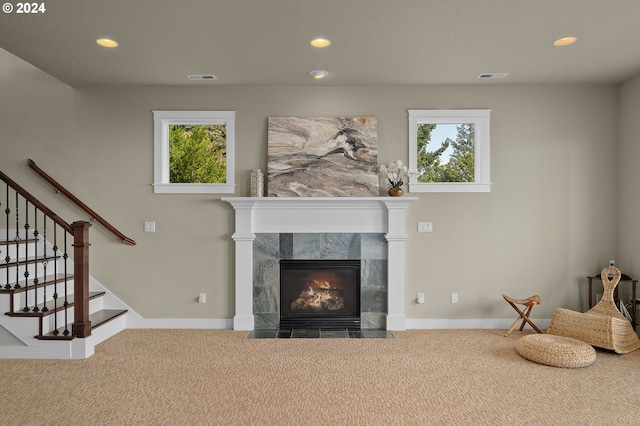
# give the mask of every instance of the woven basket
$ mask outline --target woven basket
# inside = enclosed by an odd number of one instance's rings
[[[555,311],[548,329],[546,333],[577,339],[597,347],[612,350],[619,354],[628,353],[640,348],[640,341],[631,324],[617,309],[613,300],[613,292],[621,276],[620,271],[614,267],[608,267],[603,270],[601,276],[604,287],[603,297],[598,304],[585,313],[560,308]],[[609,279],[609,273],[614,277]]]
[[[568,337],[580,340],[594,346],[614,351],[619,354],[623,354],[628,353],[640,348],[640,341],[637,336],[628,320],[604,315],[577,312],[566,309],[560,308],[555,311],[549,327],[546,333],[555,335]]]
[[[596,360],[596,353],[593,347],[579,340],[565,337],[546,334],[532,334],[520,338],[516,343],[516,351],[523,357],[534,362],[555,367],[570,368],[576,368],[589,366]]]

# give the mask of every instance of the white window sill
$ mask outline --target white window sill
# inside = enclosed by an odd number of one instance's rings
[[[172,184],[153,184],[154,193],[194,193],[209,194],[222,193],[227,194],[235,192],[235,184],[205,184],[197,183],[193,184],[185,183],[174,183]]]
[[[491,183],[409,183],[409,193],[438,193],[449,192],[453,193],[472,192],[490,192],[491,188]]]

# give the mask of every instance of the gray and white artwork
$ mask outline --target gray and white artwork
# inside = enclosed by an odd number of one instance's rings
[[[371,117],[268,117],[268,196],[289,197],[345,197],[378,196],[377,133],[377,118]]]

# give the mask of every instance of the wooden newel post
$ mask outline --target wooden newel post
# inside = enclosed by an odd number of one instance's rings
[[[87,337],[91,335],[91,323],[89,320],[89,228],[92,225],[86,221],[77,221],[71,224],[74,234],[74,321],[72,324],[72,335],[76,337],[83,338]]]

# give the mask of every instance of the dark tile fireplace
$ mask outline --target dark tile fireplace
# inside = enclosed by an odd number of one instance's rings
[[[280,263],[280,329],[287,329],[360,329],[361,324],[360,309],[360,290],[361,264],[360,260],[321,259],[288,260],[282,259]]]
[[[387,301],[388,297],[387,286],[387,245],[384,234],[376,233],[273,233],[271,234],[256,234],[253,244],[253,310],[256,330],[271,330],[284,328],[280,321],[283,316],[311,317],[311,321],[316,321],[315,317],[327,316],[329,315],[347,317],[349,323],[354,325],[356,318],[360,321],[359,326],[344,326],[343,329],[386,330]],[[285,313],[297,299],[304,299],[300,303],[304,303],[305,295],[300,293],[310,290],[306,282],[313,282],[314,278],[307,275],[319,265],[330,270],[320,272],[337,274],[332,279],[339,279],[342,287],[347,278],[358,286],[348,289],[340,289],[339,293],[346,308],[334,309],[338,312],[320,312],[306,311]],[[281,294],[281,272],[282,265],[295,267],[294,274],[298,283],[286,297]],[[335,330],[335,328],[309,326],[300,330],[321,329]],[[321,276],[317,281],[332,281]],[[328,307],[336,301],[324,303]]]

